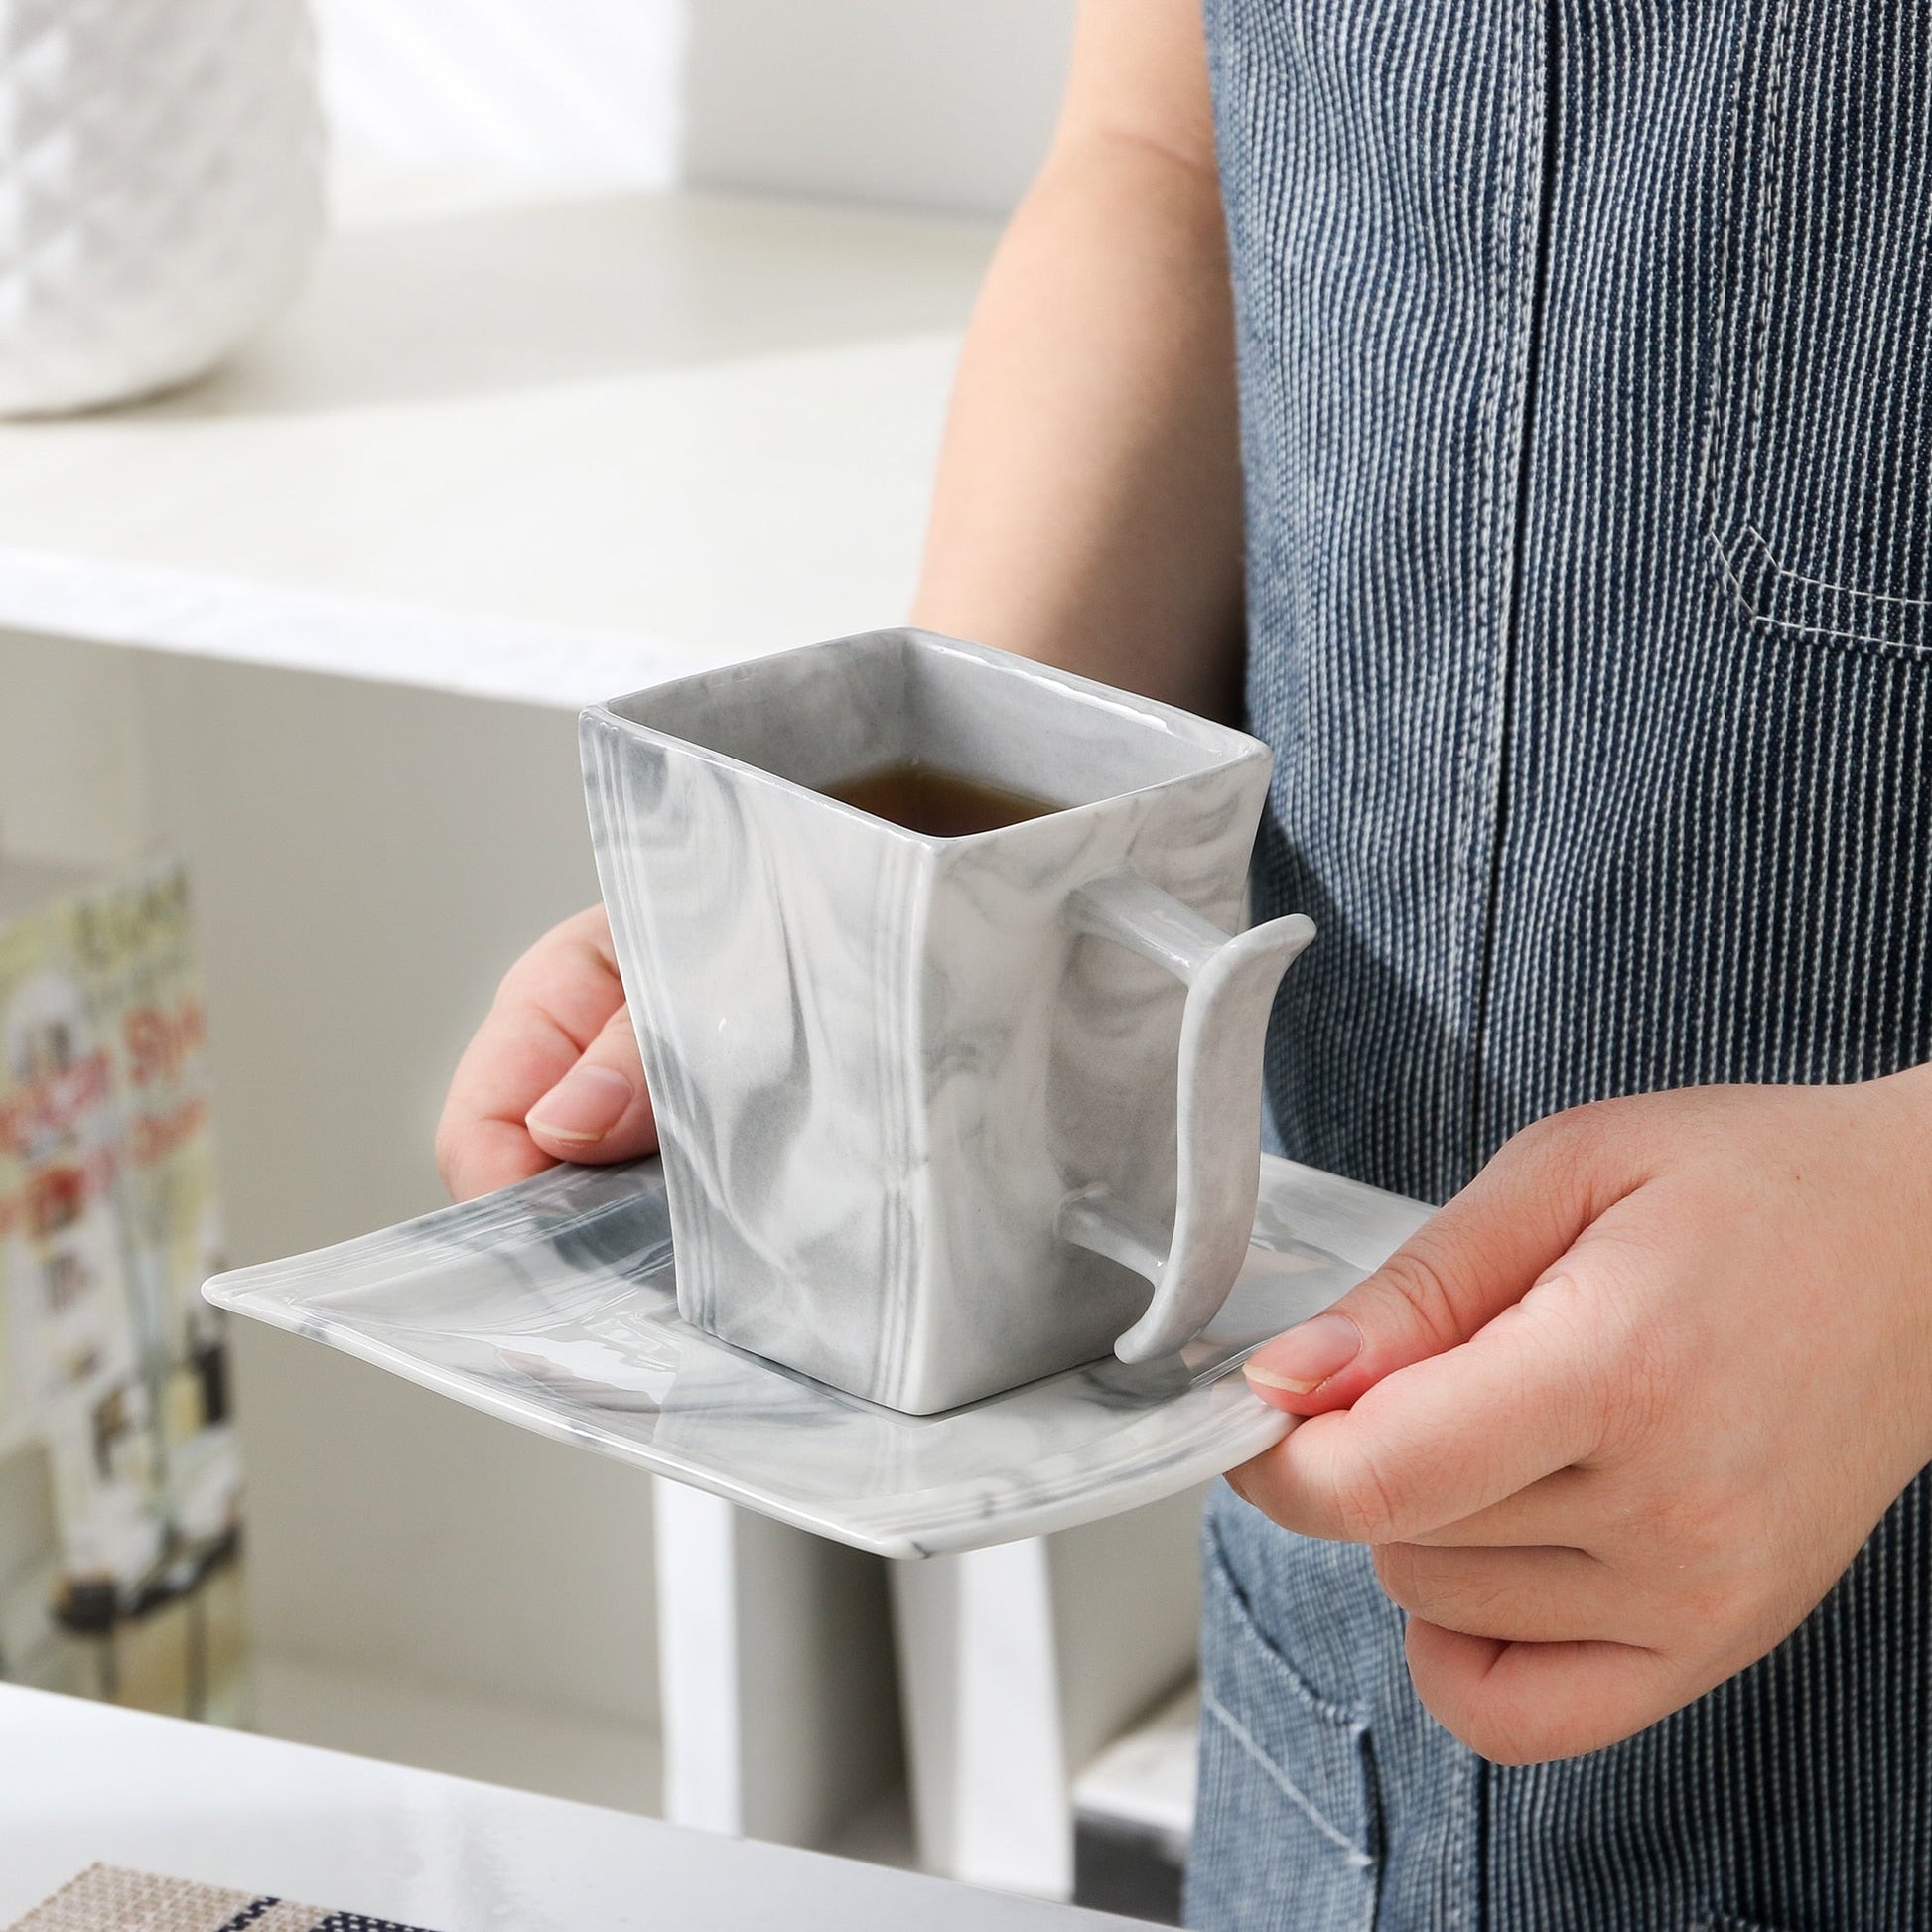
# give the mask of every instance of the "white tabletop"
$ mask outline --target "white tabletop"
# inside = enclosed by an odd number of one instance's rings
[[[913,581],[934,455],[957,344],[992,238],[985,224],[731,197],[626,195],[574,204],[390,206],[370,195],[329,240],[292,309],[214,377],[155,404],[57,421],[0,424],[0,625],[573,706],[706,665],[903,620]]]
[[[0,1684],[0,1925],[6,1925],[95,1861],[456,1932],[620,1932],[625,1928],[815,1932],[1125,1932],[1132,1922],[792,1850],[685,1831],[628,1815]]]

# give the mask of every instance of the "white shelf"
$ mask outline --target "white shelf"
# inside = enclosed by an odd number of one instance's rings
[[[677,672],[901,619],[909,598],[941,416],[963,323],[993,238],[981,224],[726,197],[631,195],[574,204],[362,203],[327,244],[303,297],[259,342],[204,384],[145,406],[70,420],[0,425],[0,626],[571,707]]]

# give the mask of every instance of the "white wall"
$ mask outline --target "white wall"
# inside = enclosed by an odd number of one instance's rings
[[[0,635],[0,851],[46,864],[83,867],[118,863],[140,848],[146,834],[146,802],[140,762],[140,724],[131,664],[120,652],[84,650],[69,652]]]
[[[689,184],[995,215],[1011,207],[1045,148],[1063,72],[1074,0],[316,0],[325,89],[338,156],[351,176],[368,166],[479,178],[556,193]]]
[[[617,186],[667,187],[677,178],[683,7],[680,0],[315,0],[326,106],[338,155],[348,164],[467,175],[566,192]]]
[[[1003,213],[1018,200],[1045,148],[1063,75],[1072,12],[1069,0],[691,0],[683,99],[683,172],[692,184],[765,190],[973,213]]]

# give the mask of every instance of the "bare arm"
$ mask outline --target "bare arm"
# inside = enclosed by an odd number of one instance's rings
[[[1082,0],[1062,116],[1045,164],[1003,238],[973,318],[951,405],[914,617],[919,623],[1034,656],[1216,716],[1234,714],[1241,665],[1240,482],[1227,270],[1198,0]]]

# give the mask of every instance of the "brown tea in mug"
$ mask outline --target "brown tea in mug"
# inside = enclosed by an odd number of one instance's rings
[[[940,837],[966,836],[1029,820],[1063,808],[1054,802],[912,761],[885,766],[824,787],[825,795],[921,834]]]

